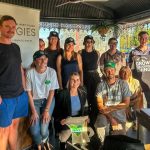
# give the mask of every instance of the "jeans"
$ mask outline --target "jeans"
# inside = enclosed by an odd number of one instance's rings
[[[36,111],[39,116],[39,118],[36,122],[36,123],[31,126],[30,127],[31,134],[33,138],[34,143],[38,145],[40,144],[48,138],[49,134],[48,125],[49,127],[49,121],[48,123],[44,123],[42,122],[42,118],[41,116],[43,112],[46,105],[47,100],[45,99],[37,99],[39,100],[34,100],[34,103]],[[55,99],[53,98],[50,108],[49,113],[51,117],[54,109],[55,103]]]

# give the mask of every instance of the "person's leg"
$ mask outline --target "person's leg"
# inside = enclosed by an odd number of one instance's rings
[[[18,131],[19,119],[20,121],[19,117],[18,119],[15,119],[11,122],[13,123],[9,126],[9,130],[8,141],[10,150],[17,150],[17,145]]]
[[[42,142],[42,138],[40,128],[40,124],[41,120],[40,122],[41,116],[40,110],[41,104],[41,100],[34,100],[34,105],[37,113],[39,117],[36,122],[37,123],[35,123],[30,126],[30,130],[33,140],[36,145],[38,145],[38,147],[42,147],[40,145]]]
[[[109,131],[110,125],[107,119],[104,115],[100,114],[98,114],[95,124],[96,125],[94,125],[97,132],[98,136],[100,139],[103,144],[106,135],[109,135]]]
[[[71,136],[71,132],[69,128],[67,130],[67,126],[66,129],[61,131],[59,134],[60,146],[60,150],[65,150],[66,148],[66,142],[69,138]]]
[[[44,142],[48,139],[49,135],[49,131],[48,126],[49,128],[49,121],[48,123],[44,123],[44,125],[41,121],[41,133],[43,141]],[[55,103],[55,99],[53,98],[49,111],[50,118],[51,116],[52,118],[52,114],[54,109]],[[45,108],[46,103],[46,99],[42,105],[42,107],[41,111],[43,112]]]
[[[24,93],[21,93],[18,97],[9,99],[7,103],[7,106],[9,110],[9,112],[11,112],[13,108],[13,113],[9,113],[12,114],[12,123],[9,127],[9,132],[8,141],[10,149],[11,150],[17,150],[18,142],[17,143],[18,134],[18,130],[19,122],[21,117],[26,117],[28,114],[28,97],[26,93],[27,92],[22,92]]]
[[[1,150],[6,150],[7,148],[8,142],[9,128],[10,127],[2,128],[0,126],[0,146]]]
[[[41,125],[40,131],[41,129],[42,142],[44,143],[44,147],[47,149],[51,149],[50,146],[51,148],[50,144],[51,142],[53,146],[54,142],[52,142],[54,137],[53,134],[55,132],[50,132],[51,134],[49,137],[49,122],[47,123],[42,123],[41,121],[40,127]],[[55,99],[53,98],[49,111],[49,116],[50,114],[51,120],[49,121],[52,121],[52,114],[54,109],[55,103]],[[42,112],[43,112],[45,108],[46,103],[46,99],[42,105],[42,110],[41,108]],[[50,131],[53,131],[53,126],[51,126]],[[50,143],[49,142],[50,139]]]
[[[12,126],[12,120],[16,104],[16,103],[15,99],[8,99],[4,98],[3,97],[2,102],[0,105],[0,149],[2,150],[6,150],[9,143],[8,142],[9,135],[10,129],[11,124]]]

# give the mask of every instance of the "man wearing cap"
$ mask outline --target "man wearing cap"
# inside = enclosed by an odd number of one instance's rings
[[[54,108],[55,103],[54,94],[54,90],[59,88],[57,78],[56,72],[53,68],[47,67],[48,60],[47,53],[44,51],[39,50],[34,53],[33,57],[33,61],[32,68],[27,71],[26,78],[26,89],[28,93],[29,98],[30,110],[31,110],[30,119],[31,126],[30,127],[31,134],[34,142],[38,148],[38,150],[41,150],[42,146],[49,146],[48,139],[49,135],[48,128]]]
[[[98,71],[98,65],[100,64],[99,59],[100,61],[100,54],[96,49],[95,51],[94,44],[95,42],[92,35],[88,35],[84,37],[84,41],[83,44],[85,47],[84,49],[80,51],[81,57],[82,57],[83,67],[83,77],[84,85],[86,86],[88,95],[88,101],[90,109],[90,122],[91,126],[94,126],[94,122],[96,118],[94,118],[97,114],[97,106],[96,102],[95,93],[97,85],[100,81],[100,77]]]
[[[71,37],[69,37],[65,40],[64,49],[63,55],[59,55],[57,59],[57,72],[59,85],[61,89],[66,88],[68,80],[69,80],[69,76],[74,72],[78,72],[80,76],[81,84],[82,86],[83,84],[83,76],[82,63],[82,59],[80,54],[75,52],[74,50],[75,40]]]
[[[131,94],[127,83],[124,81],[115,77],[115,63],[111,61],[109,61],[104,64],[104,71],[106,78],[100,83],[99,84],[96,91],[97,103],[99,111],[95,125],[95,127],[97,130],[98,134],[102,141],[103,142],[105,136],[103,135],[108,135],[110,131],[109,130],[111,126],[112,128],[112,134],[117,134],[115,131],[116,127],[122,128],[122,132],[118,134],[125,134],[125,125],[126,119],[125,110],[126,108],[129,104],[130,100],[130,96]]]
[[[17,140],[18,132],[19,118],[24,117],[28,115],[28,97],[26,93],[27,92],[24,92],[25,83],[25,79],[23,69],[21,63],[22,62],[21,58],[20,49],[18,45],[14,43],[12,43],[12,39],[15,34],[17,24],[15,19],[11,16],[5,15],[1,17],[0,22],[0,149],[2,150],[6,150],[9,145],[9,150],[17,150]]]
[[[111,61],[115,62],[116,66],[116,77],[118,77],[119,73],[120,70],[122,66],[126,66],[126,59],[125,54],[117,50],[117,43],[118,43],[117,39],[113,37],[114,38],[110,38],[108,41],[108,44],[110,48],[108,49],[110,50],[108,50],[101,55],[100,62],[100,69],[103,75],[105,75],[104,72],[104,65],[107,61]]]
[[[48,47],[44,50],[47,52],[48,58],[48,66],[56,70],[56,60],[59,54],[62,54],[63,51],[61,47],[60,49],[60,41],[59,37],[58,32],[54,31],[51,31],[48,38]]]

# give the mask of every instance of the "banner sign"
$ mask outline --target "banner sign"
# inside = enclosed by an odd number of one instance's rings
[[[22,63],[24,68],[28,68],[32,62],[33,60],[33,58],[32,57],[34,52],[38,50],[39,36],[39,27],[40,15],[40,11],[38,10],[24,7],[10,4],[2,3],[0,1],[0,17],[4,15],[9,15],[15,18],[17,25],[16,34],[13,39],[13,42],[18,44],[21,50],[22,59]]]

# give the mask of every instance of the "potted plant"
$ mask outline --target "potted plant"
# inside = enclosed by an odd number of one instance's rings
[[[103,21],[99,24],[95,25],[94,24],[91,28],[92,32],[97,31],[98,31],[99,34],[103,37],[107,36],[104,34],[107,34],[108,31],[112,29],[112,30],[116,30],[118,33],[119,27],[117,24],[109,23],[107,23]]]

